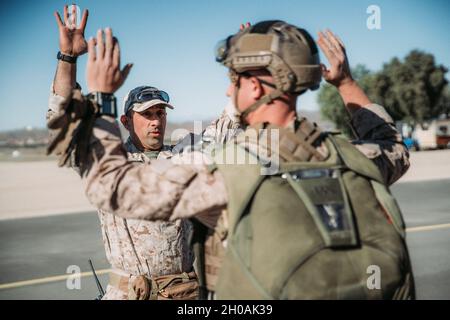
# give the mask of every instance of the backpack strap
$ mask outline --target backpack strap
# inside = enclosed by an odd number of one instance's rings
[[[401,212],[396,200],[389,191],[388,187],[383,183],[374,180],[370,180],[375,193],[377,199],[388,218],[402,238],[406,239],[405,224]]]
[[[374,180],[384,184],[384,180],[378,168],[373,161],[372,161],[365,156],[347,140],[341,137],[330,134],[328,137],[329,141],[331,141],[337,152],[341,160],[342,160],[346,167],[355,172],[372,180]]]

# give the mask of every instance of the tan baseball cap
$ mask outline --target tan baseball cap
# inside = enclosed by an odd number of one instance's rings
[[[171,109],[175,108],[169,103],[169,95],[164,91],[160,90],[155,87],[147,86],[141,86],[136,88],[135,88],[128,93],[124,99],[124,114],[127,114],[128,110],[133,110],[137,112],[142,112],[146,110],[151,107],[158,105],[162,105]]]

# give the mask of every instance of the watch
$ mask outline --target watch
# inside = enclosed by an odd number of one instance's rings
[[[62,54],[59,50],[57,54],[57,59],[60,60],[70,63],[75,64],[77,60],[77,57],[75,56],[73,56]]]
[[[97,114],[97,116],[106,115],[113,116],[111,117],[117,118],[117,105],[116,98],[113,94],[98,92],[93,92],[89,94],[88,93],[88,98],[93,101],[97,103],[99,110]]]

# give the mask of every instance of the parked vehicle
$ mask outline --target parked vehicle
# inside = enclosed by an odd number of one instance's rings
[[[412,138],[416,140],[418,145],[420,149],[442,149],[450,147],[450,119],[438,119],[423,123],[422,125],[418,124],[416,125],[412,134]]]

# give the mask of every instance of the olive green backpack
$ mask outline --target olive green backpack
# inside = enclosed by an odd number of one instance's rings
[[[225,179],[229,199],[228,210],[229,228],[226,249],[215,290],[217,299],[415,299],[413,277],[405,237],[405,228],[401,213],[396,201],[386,186],[376,165],[342,137],[328,134],[324,140],[331,154],[325,162],[288,162],[281,165],[276,175],[261,175],[261,165],[220,164],[231,148],[237,148],[242,155],[250,158],[254,156],[236,144],[229,144],[215,154],[218,169]]]

